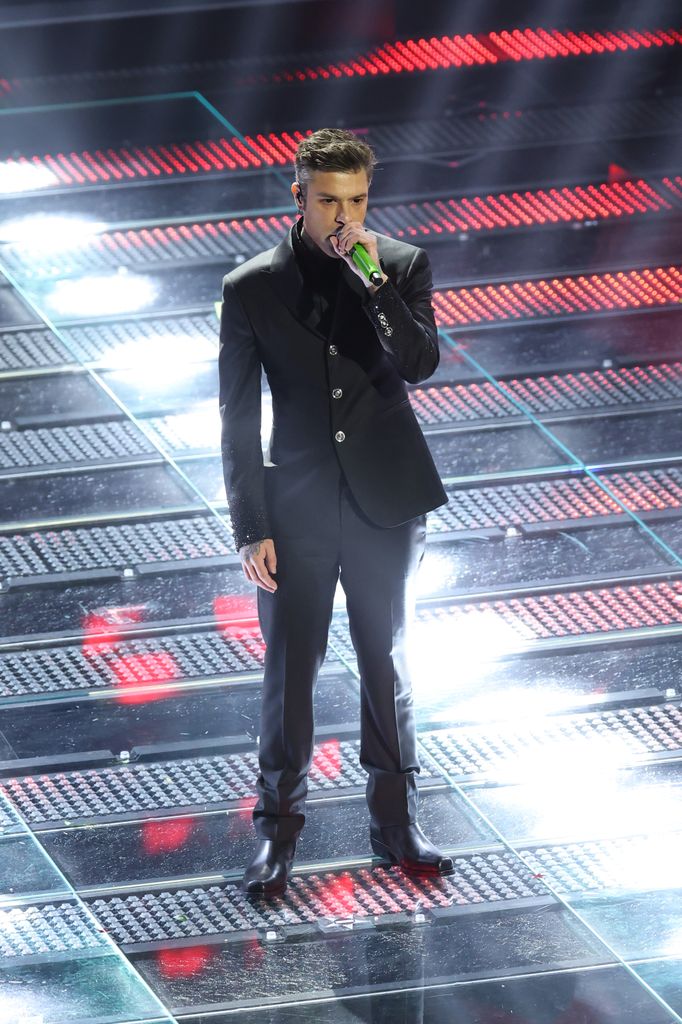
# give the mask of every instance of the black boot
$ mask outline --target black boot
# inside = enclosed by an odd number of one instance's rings
[[[380,858],[393,864],[399,864],[406,873],[418,875],[448,875],[454,873],[454,865],[452,859],[444,854],[431,844],[421,830],[417,823],[401,826],[390,826],[381,828],[374,825],[370,826],[370,838],[373,851]]]
[[[277,841],[269,840],[260,840],[255,854],[245,871],[242,884],[242,890],[249,895],[269,897],[281,894],[285,891],[295,852],[296,840]]]

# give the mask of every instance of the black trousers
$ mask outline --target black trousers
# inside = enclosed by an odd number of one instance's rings
[[[259,620],[266,644],[259,755],[258,800],[254,810],[254,822],[259,838],[283,840],[297,837],[304,825],[308,770],[312,762],[314,738],[313,689],[325,654],[335,591],[339,578],[345,592],[350,629],[361,676],[361,763],[368,773],[367,798],[371,820],[380,826],[409,824],[417,819],[417,793],[415,775],[419,770],[411,688],[406,656],[406,632],[413,616],[415,575],[424,553],[427,517],[421,516],[396,528],[386,529],[373,525],[356,505],[336,464],[308,475],[277,467],[266,469],[266,495],[277,556],[277,590],[273,595],[258,589]]]

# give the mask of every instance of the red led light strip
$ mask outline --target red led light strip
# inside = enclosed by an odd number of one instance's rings
[[[553,593],[494,601],[482,601],[454,606],[449,609],[443,609],[439,617],[451,627],[453,620],[471,620],[471,615],[499,619],[524,640],[542,639],[682,624],[682,581],[675,580],[666,582],[604,587],[600,589]]]
[[[444,239],[469,232],[487,232],[522,227],[585,222],[662,214],[679,209],[682,204],[682,177],[652,183],[642,179],[608,184],[567,187],[482,197],[476,196],[399,205],[378,206],[369,212],[366,222],[371,229],[420,244],[424,237]],[[73,247],[57,264],[52,254],[46,262],[39,246],[17,243],[7,249],[6,256],[10,263],[32,278],[59,273],[72,273],[88,266],[130,265],[221,256],[251,256],[278,242],[294,223],[295,214],[267,215],[104,232]]]
[[[549,223],[593,221],[672,210],[682,198],[682,177],[666,178],[660,184],[652,184],[642,179],[520,192],[413,203],[373,209],[368,213],[367,222],[373,229],[410,240],[431,235],[443,235],[474,231],[489,231]]]
[[[675,512],[682,509],[682,473],[675,466],[667,469],[607,473],[600,476],[612,494],[607,493],[592,479],[585,476],[535,480],[514,484],[463,488],[450,491],[449,504],[430,520],[430,529],[435,536],[439,533],[520,526],[527,528],[533,525],[562,522],[566,523],[599,517],[626,516],[616,497],[630,510],[641,513]]]
[[[102,253],[111,254],[120,258],[122,250],[137,250],[142,260],[176,258],[180,255],[197,256],[212,256],[226,250],[230,252],[245,247],[250,251],[260,252],[264,245],[278,243],[296,220],[295,215],[270,215],[265,217],[259,217],[224,220],[122,231],[103,232],[87,244]]]
[[[536,28],[528,28],[477,35],[472,34],[414,39],[385,43],[367,53],[324,65],[308,66],[267,75],[253,75],[244,80],[244,84],[277,83],[410,73],[495,64],[508,61],[524,61],[622,52],[679,45],[682,41],[682,33],[676,29],[595,31],[591,32]]]
[[[367,224],[371,229],[412,241],[428,235],[445,236],[466,231],[486,231],[540,224],[604,219],[669,211],[674,208],[660,188],[641,179],[636,182],[582,186],[485,197],[475,197],[380,207],[368,213]],[[91,245],[102,252],[146,246],[162,258],[166,255],[161,248],[208,245],[213,253],[216,245],[254,243],[256,252],[260,245],[274,244],[294,224],[294,215],[239,218],[165,227],[101,233]],[[662,184],[682,200],[682,189],[666,177]]]
[[[682,266],[669,266],[626,271],[504,283],[435,291],[433,299],[438,325],[444,327],[455,327],[559,316],[603,313],[674,305],[682,302]]]
[[[397,237],[477,230],[493,230],[505,227],[574,220],[583,221],[670,209],[670,201],[682,202],[682,176],[664,178],[656,186],[642,179],[509,193],[409,204],[370,211],[368,223]],[[12,157],[2,161],[2,166],[19,170],[39,168],[53,173],[53,182],[41,183],[40,188],[125,183],[135,180],[269,169],[292,166],[298,143],[313,131],[309,130],[244,136],[244,142],[233,136],[162,145]],[[31,179],[27,176],[27,190],[31,189]]]
[[[507,398],[516,399],[537,415],[545,417],[557,414],[563,417],[568,411],[593,415],[595,408],[620,410],[627,405],[649,403],[680,402],[682,398],[682,362],[662,362],[657,364],[549,374],[498,380],[496,384],[488,381],[434,385],[412,390],[410,396],[415,413],[422,424],[427,427],[518,415],[518,410]]]
[[[288,165],[292,163],[295,150],[299,141],[312,131],[308,129],[307,133],[295,132],[291,134],[245,137],[246,144],[236,137],[202,140],[186,143],[100,150],[13,157],[2,161],[3,166],[18,169],[38,168],[50,170],[54,176],[53,186],[76,186],[106,183],[111,184],[128,182],[135,179],[150,179],[180,175],[194,175]],[[31,185],[27,179],[27,190]]]

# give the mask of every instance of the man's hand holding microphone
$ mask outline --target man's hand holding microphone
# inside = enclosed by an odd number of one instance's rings
[[[348,222],[338,229],[335,235],[331,235],[329,241],[338,256],[344,259],[353,272],[358,276],[372,293],[388,279],[380,268],[376,237],[359,222]]]

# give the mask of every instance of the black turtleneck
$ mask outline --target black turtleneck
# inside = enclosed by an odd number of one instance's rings
[[[303,232],[303,218],[297,222],[292,238],[294,253],[305,283],[310,291],[319,316],[319,327],[321,332],[328,336],[332,326],[339,285],[341,281],[341,259],[327,255]]]

